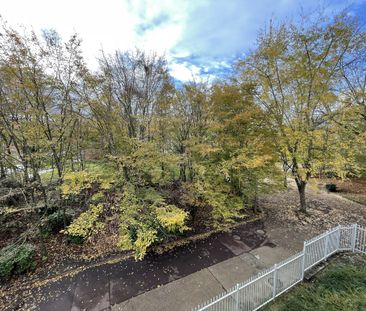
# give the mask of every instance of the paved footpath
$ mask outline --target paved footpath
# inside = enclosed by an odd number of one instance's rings
[[[74,276],[61,279],[38,290],[33,306],[38,310],[66,311],[73,310],[154,310],[190,310],[197,305],[230,288],[237,283],[245,280],[263,268],[268,267],[294,253],[293,248],[285,245],[275,245],[276,239],[267,236],[262,221],[255,221],[240,226],[229,233],[220,233],[212,236],[207,239],[181,247],[160,255],[149,255],[142,261],[137,262],[132,259],[116,263],[103,265],[85,270]]]
[[[130,299],[122,303],[111,306],[111,310],[125,311],[150,310],[169,311],[173,310],[178,311],[188,311],[200,304],[225,291],[230,289],[238,283],[244,281],[264,268],[269,267],[291,255],[288,250],[281,247],[276,247],[262,246],[254,250],[229,259],[201,270],[190,275]]]

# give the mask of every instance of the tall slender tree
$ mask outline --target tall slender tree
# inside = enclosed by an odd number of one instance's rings
[[[303,20],[302,24],[287,23],[276,27],[271,24],[268,31],[264,31],[258,40],[258,47],[243,61],[239,65],[242,71],[242,78],[245,82],[249,80],[257,85],[255,95],[258,104],[267,112],[266,119],[270,125],[277,134],[278,152],[285,165],[290,167],[299,192],[301,211],[306,211],[305,189],[310,178],[319,168],[332,164],[334,170],[343,175],[350,159],[346,156],[347,152],[339,152],[344,146],[331,129],[331,116],[335,111],[339,111],[340,77],[345,66],[352,62],[351,55],[364,44],[364,36],[356,20],[344,12],[330,19],[322,18],[311,20]]]

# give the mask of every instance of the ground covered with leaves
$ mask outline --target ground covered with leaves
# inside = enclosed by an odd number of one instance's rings
[[[321,182],[324,182],[328,184],[332,184],[331,183],[336,185],[336,193],[350,200],[366,205],[366,181],[361,179],[350,179],[342,181],[343,180],[335,179],[326,179]]]
[[[324,270],[317,274],[311,282],[304,283],[280,297],[273,303],[263,309],[267,311],[299,311],[297,310],[311,311],[316,310],[321,311],[338,310],[347,311],[366,310],[366,256],[359,254],[345,254],[332,259],[330,264]]]
[[[324,187],[323,181],[313,180],[307,190],[307,202],[308,206],[306,214],[299,212],[298,194],[294,184],[290,182],[288,190],[267,195],[261,198],[260,203],[262,205],[266,215],[266,222],[273,227],[279,226],[301,231],[306,232],[312,236],[338,225],[339,224],[346,224],[357,223],[362,225],[366,224],[366,207],[362,204],[349,200],[338,193],[329,193]],[[366,184],[363,183],[362,191],[366,191]]]

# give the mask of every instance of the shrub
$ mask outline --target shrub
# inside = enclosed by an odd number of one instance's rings
[[[169,237],[167,233],[176,234],[180,234],[189,229],[185,224],[188,213],[173,205],[166,204],[161,196],[154,192],[149,188],[146,193],[155,195],[149,195],[139,198],[133,188],[125,188],[120,208],[121,213],[120,218],[120,228],[118,246],[123,250],[130,250],[134,251],[135,259],[140,260],[145,256],[149,247]]]
[[[103,193],[102,192],[98,192],[94,194],[93,195],[91,198],[91,203],[96,204],[102,203],[103,202],[105,197]]]
[[[90,163],[87,168],[87,172],[93,176],[95,176],[100,184],[100,189],[107,190],[111,189],[116,183],[117,181],[116,167],[115,166],[111,166],[110,163]]]
[[[148,226],[142,226],[136,231],[137,236],[135,242],[134,240],[135,258],[140,260],[143,259],[146,254],[148,247],[150,246],[155,242],[159,240],[157,230]]]
[[[65,174],[63,182],[61,186],[60,187],[62,194],[66,197],[70,196],[71,195],[79,195],[83,190],[90,189],[94,183],[98,181],[98,176],[93,175],[85,171],[80,171],[78,172],[70,172],[66,174]]]
[[[189,229],[185,224],[188,214],[187,212],[173,205],[164,205],[161,207],[157,207],[156,210],[157,219],[161,225],[164,229],[171,233],[182,233]]]
[[[71,242],[80,243],[91,234],[94,230],[98,230],[102,224],[97,221],[103,209],[103,204],[97,205],[90,205],[88,210],[80,214],[78,218],[77,218],[64,230],[61,231],[66,234]]]
[[[21,183],[15,179],[11,178],[3,178],[5,179],[0,179],[0,188],[18,188],[22,187]]]
[[[74,244],[81,244],[83,243],[85,238],[81,236],[68,235],[67,238],[68,241]]]
[[[0,278],[8,278],[15,274],[21,274],[29,270],[34,268],[36,264],[34,257],[35,249],[33,245],[29,244],[22,244],[20,245],[11,245],[2,249],[0,252]]]
[[[72,219],[74,215],[73,211],[69,209],[64,210],[66,211],[58,211],[51,214],[47,216],[47,229],[52,232],[56,233],[58,232],[66,226],[70,224]]]
[[[243,208],[243,204],[242,199],[238,196],[232,195],[228,186],[224,184],[220,185],[211,184],[207,182],[198,181],[193,183],[187,183],[183,185],[184,193],[182,198],[184,203],[201,209],[210,207],[211,219],[207,218],[207,224],[215,228],[222,228],[228,224],[234,223],[234,221],[242,217],[241,212]]]
[[[131,150],[127,155],[119,157],[110,157],[111,160],[116,162],[119,168],[120,174],[124,183],[131,182],[136,185],[141,187],[152,186],[157,184],[161,185],[167,185],[174,181],[175,168],[179,158],[174,155],[162,152],[157,147],[157,145],[150,142],[131,141]]]
[[[147,188],[142,188],[138,189],[137,193],[138,197],[142,199],[144,202],[149,203],[163,202],[164,200],[164,199],[160,193],[153,188],[151,187]]]
[[[333,183],[331,184],[326,184],[326,186],[325,186],[328,191],[331,192],[335,192],[337,191],[337,187],[335,183],[334,185]]]

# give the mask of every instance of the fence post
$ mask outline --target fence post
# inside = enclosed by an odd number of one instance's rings
[[[273,300],[276,296],[276,292],[277,282],[277,264],[275,264],[274,267],[273,283]]]
[[[326,233],[325,239],[324,254],[324,260],[328,259],[327,258],[327,252],[329,240],[329,230],[327,230]]]
[[[338,252],[340,248],[340,244],[341,230],[341,225],[338,225],[337,230],[337,252]]]
[[[306,241],[304,241],[303,246],[303,257],[301,269],[301,280],[305,279],[304,278],[305,267],[306,251]]]
[[[355,252],[356,241],[357,233],[357,224],[353,224],[352,227],[352,239],[351,243],[353,244],[351,244],[352,252]]]
[[[237,283],[236,288],[236,311],[239,311],[239,283]]]

